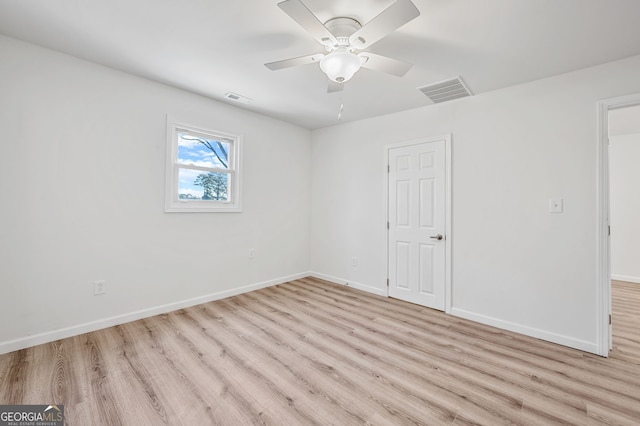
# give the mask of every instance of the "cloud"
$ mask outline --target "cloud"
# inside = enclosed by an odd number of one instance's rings
[[[179,171],[179,181],[182,185],[182,183],[192,185],[194,180],[196,179],[198,175],[208,173],[199,170],[187,169],[181,168]]]
[[[203,149],[195,151],[189,154],[192,156],[197,157],[203,158],[210,157],[212,157],[213,156],[212,152],[208,150],[204,150]]]
[[[180,164],[189,165],[193,165],[201,167],[206,167],[211,168],[220,167],[219,164],[215,163],[211,161],[197,160],[191,160],[180,158],[176,161]],[[201,171],[199,171],[199,173],[204,173]]]
[[[193,136],[186,134],[180,134],[179,137],[179,146],[182,146],[188,148],[192,148],[202,144],[197,140],[192,140]],[[190,139],[186,139],[183,137],[186,137]]]

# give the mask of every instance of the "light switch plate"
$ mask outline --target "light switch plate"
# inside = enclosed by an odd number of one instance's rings
[[[550,199],[549,200],[549,207],[548,209],[550,213],[562,213],[563,211],[563,199],[561,198],[552,198]]]

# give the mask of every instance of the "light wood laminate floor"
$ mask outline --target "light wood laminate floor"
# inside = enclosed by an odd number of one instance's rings
[[[538,425],[640,425],[640,284],[614,282],[614,349],[607,359],[461,319],[415,305],[309,278],[22,350],[0,356],[0,404],[65,404],[66,425],[308,425],[407,425],[500,425],[505,424]]]

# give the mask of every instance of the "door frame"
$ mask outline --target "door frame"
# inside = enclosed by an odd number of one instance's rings
[[[389,154],[391,149],[410,146],[425,143],[441,141],[445,140],[445,195],[446,199],[445,204],[445,252],[445,313],[451,313],[452,303],[452,242],[453,238],[452,229],[452,150],[451,146],[452,138],[451,134],[446,134],[441,136],[416,139],[385,145],[384,150],[384,207],[385,217],[387,230],[385,239],[386,243],[386,276],[387,284],[385,294],[389,298],[389,204]]]
[[[640,105],[640,93],[633,94],[601,100],[597,104],[598,121],[597,126],[597,185],[596,192],[597,208],[596,213],[597,217],[596,232],[596,253],[597,259],[596,263],[597,313],[597,350],[599,355],[607,357],[612,346],[610,317],[611,313],[611,280],[610,257],[610,237],[609,233],[610,219],[610,187],[608,119],[609,110]]]

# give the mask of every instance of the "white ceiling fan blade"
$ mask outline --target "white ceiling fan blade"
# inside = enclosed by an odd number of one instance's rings
[[[308,32],[320,43],[324,45],[336,45],[337,41],[335,37],[300,0],[287,0],[278,4],[279,7]]]
[[[327,93],[332,93],[339,92],[343,90],[343,84],[341,83],[336,82],[329,79],[328,82],[328,86]]]
[[[350,44],[358,49],[363,49],[373,44],[392,32],[420,15],[420,13],[416,6],[409,0],[398,0],[350,36]]]
[[[278,70],[286,68],[309,64],[314,63],[319,63],[320,61],[325,55],[321,53],[317,53],[315,54],[283,60],[273,62],[264,64],[266,67],[272,70]]]
[[[412,64],[408,63],[384,56],[375,54],[368,52],[361,52],[358,56],[364,59],[362,66],[364,68],[382,72],[400,77],[404,76],[412,66]]]

